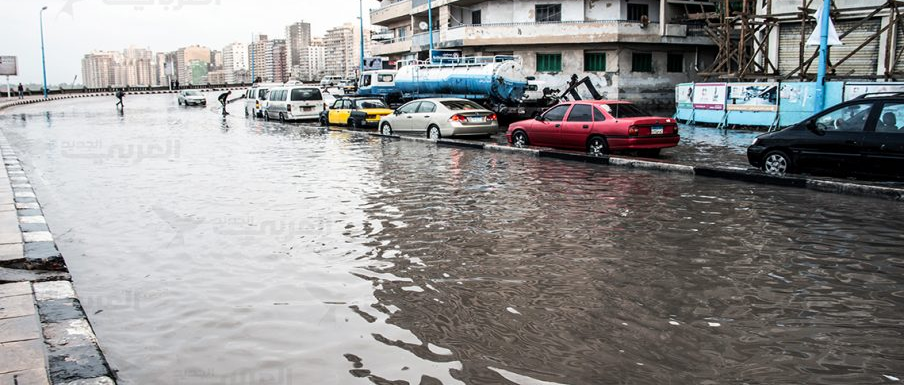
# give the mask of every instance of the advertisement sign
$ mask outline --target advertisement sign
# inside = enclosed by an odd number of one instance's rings
[[[852,100],[864,94],[871,93],[898,92],[904,92],[904,83],[900,82],[865,82],[863,83],[846,83],[844,87],[844,101]]]
[[[0,76],[14,76],[18,75],[17,71],[18,69],[17,62],[17,58],[14,56],[0,56]]]
[[[676,103],[679,108],[693,108],[693,100],[694,84],[679,84],[676,88]]]
[[[383,69],[383,58],[377,57],[364,57],[364,70],[366,71],[379,70]]]
[[[744,111],[763,111],[774,112],[778,110],[778,83],[736,83],[728,86],[729,92],[727,110]]]
[[[432,59],[434,63],[440,63],[446,61],[456,61],[462,57],[462,52],[455,50],[432,50]]]
[[[725,108],[726,94],[726,83],[700,83],[694,85],[693,97],[692,95],[694,109],[703,110],[722,110]]]

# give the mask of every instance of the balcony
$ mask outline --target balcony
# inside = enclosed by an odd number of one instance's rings
[[[430,40],[430,33],[428,32],[426,33],[421,33],[413,35],[411,45],[415,51],[429,50]],[[440,42],[439,40],[440,36],[439,31],[433,31],[433,37],[434,45],[436,45]]]
[[[471,25],[463,25],[449,28],[444,34],[444,39],[438,46],[442,48],[473,46],[554,44],[605,43],[660,43],[713,45],[710,39],[698,36],[688,36],[687,26],[678,24],[667,24],[663,35],[659,23],[649,23],[646,27],[638,22],[614,20],[611,21],[589,21],[538,23],[514,23]]]
[[[371,47],[372,52],[374,56],[386,56],[395,54],[410,53],[412,46],[412,42],[407,36],[384,41],[379,43],[375,42]]]
[[[412,0],[404,0],[398,1],[384,0],[384,5],[379,8],[373,9],[370,11],[371,23],[375,25],[384,25],[403,20],[410,17],[410,13],[412,8]]]

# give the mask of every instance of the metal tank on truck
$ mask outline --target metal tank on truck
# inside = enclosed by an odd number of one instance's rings
[[[488,102],[488,107],[497,106],[515,106],[521,103],[528,84],[527,77],[523,74],[520,60],[511,56],[495,56],[493,57],[465,57],[429,64],[414,62],[402,66],[398,71],[395,78],[395,90],[405,100],[434,97],[454,97]]]

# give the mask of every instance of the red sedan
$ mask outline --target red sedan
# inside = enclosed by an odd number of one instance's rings
[[[516,146],[532,145],[588,151],[591,155],[600,155],[619,150],[639,150],[643,155],[656,156],[662,148],[675,147],[679,141],[677,122],[670,118],[650,116],[628,102],[616,101],[576,101],[560,103],[537,118],[518,122],[511,124],[506,134],[509,143]]]

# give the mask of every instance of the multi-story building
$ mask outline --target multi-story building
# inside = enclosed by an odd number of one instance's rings
[[[244,74],[248,68],[248,48],[246,44],[237,42],[228,45],[223,48],[223,68],[226,73],[226,78],[225,82],[231,84],[239,83],[244,81]],[[237,79],[237,74],[241,75],[242,79]]]
[[[539,2],[531,0],[491,1],[459,0],[432,0],[434,48],[466,56],[510,55],[519,56],[527,76],[533,76],[552,89],[564,89],[573,74],[581,78],[588,76],[605,97],[666,104],[674,103],[674,84],[695,80],[697,70],[712,62],[716,50],[713,41],[695,28],[673,21],[681,16],[687,1],[667,0],[560,0]],[[380,8],[371,11],[371,23],[387,28],[393,34],[373,46],[374,55],[392,59],[428,59],[430,39],[427,0],[383,0]]]
[[[100,88],[114,85],[114,74],[117,66],[115,60],[116,52],[108,51],[93,51],[83,57],[81,64],[82,66],[82,78],[85,86],[91,88]]]
[[[208,83],[208,72],[209,63],[199,60],[192,60],[189,64],[188,68],[190,76],[190,84],[196,84],[194,85],[204,84]]]
[[[360,28],[356,25],[348,23],[341,26],[328,30],[323,40],[325,53],[324,73],[327,75],[340,76],[348,78],[352,78],[356,77],[361,59],[360,44],[361,35]],[[370,31],[364,30],[365,48],[364,57],[370,56],[372,47],[370,39]]]
[[[302,66],[306,58],[307,48],[311,43],[312,38],[311,33],[311,27],[309,23],[301,21],[287,26],[285,35],[287,48],[287,57],[286,62],[289,68],[294,71],[296,67]]]
[[[122,60],[119,64],[122,78],[122,85],[130,85],[135,86],[139,85],[148,86],[158,84],[158,77],[156,71],[155,55],[150,50],[141,48],[129,47],[123,51]]]
[[[209,70],[213,71],[222,69],[224,64],[223,52],[218,50],[211,50],[210,53]]]
[[[289,73],[289,69],[286,63],[287,56],[286,51],[286,40],[282,39],[270,39],[265,35],[257,35],[252,43],[248,48],[248,53],[252,67],[251,68],[255,81],[259,80],[267,82],[284,82],[288,80]]]
[[[313,38],[310,45],[306,47],[306,52],[303,56],[303,60],[300,66],[293,67],[292,72],[292,77],[304,81],[315,81],[321,79],[324,73],[325,63],[325,47],[322,38]]]
[[[195,46],[181,48],[176,51],[176,76],[178,81],[182,84],[194,83],[192,62],[195,61],[204,63],[206,67],[211,62],[211,53],[209,49],[205,47],[195,45]]]
[[[253,81],[264,78],[263,74],[267,72],[265,65],[268,48],[269,44],[269,40],[267,35],[260,34],[253,37],[252,43],[248,45],[247,51],[247,55],[249,62],[249,70],[254,80]]]
[[[207,74],[207,80],[206,78],[208,84],[216,85],[225,84],[227,83],[226,78],[229,71],[223,70],[219,70],[209,71]]]

